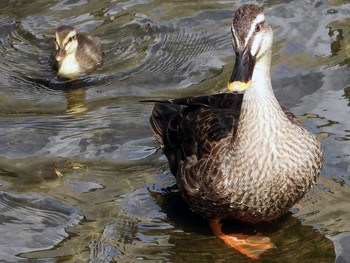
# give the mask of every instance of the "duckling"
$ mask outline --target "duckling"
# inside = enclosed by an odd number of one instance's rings
[[[75,79],[89,71],[90,71],[101,65],[103,60],[103,53],[101,45],[96,38],[86,33],[78,33],[74,27],[65,25],[57,28],[55,35],[55,39],[56,51],[55,58],[57,73],[57,75],[70,79]]]

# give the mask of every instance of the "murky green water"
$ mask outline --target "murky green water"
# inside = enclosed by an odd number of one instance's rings
[[[208,94],[225,91],[234,60],[231,44],[230,27],[232,12],[245,1],[162,1],[158,0],[102,1],[71,0],[57,1],[24,1],[12,0],[3,2],[0,8],[0,250],[0,262],[167,262],[249,262],[246,258],[226,246],[213,236],[206,221],[191,213],[179,195],[165,160],[149,129],[148,118],[152,105],[137,102],[146,98],[172,98],[190,95]],[[254,226],[228,224],[233,230],[258,231],[271,237],[277,248],[262,255],[260,262],[350,262],[350,146],[350,3],[346,0],[315,1],[260,1],[275,32],[272,79],[275,91],[281,103],[305,118],[307,127],[322,137],[326,160],[322,175],[317,185],[302,201],[298,212],[273,224]],[[55,74],[51,67],[55,28],[62,24],[71,24],[81,31],[89,31],[100,39],[105,51],[105,63],[99,70],[75,82],[65,85],[54,81]]]

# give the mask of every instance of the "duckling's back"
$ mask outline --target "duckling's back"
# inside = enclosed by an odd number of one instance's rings
[[[84,72],[91,70],[96,67],[101,65],[103,61],[103,54],[102,47],[98,40],[94,37],[89,35],[86,33],[80,33],[77,35],[78,45],[78,46],[75,57],[78,62],[81,69],[81,71],[86,71]]]

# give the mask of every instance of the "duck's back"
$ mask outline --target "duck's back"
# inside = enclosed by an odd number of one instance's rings
[[[154,106],[151,117],[151,127],[158,141],[162,146],[164,153],[168,159],[171,172],[177,179],[178,185],[186,200],[192,205],[192,200],[188,200],[192,194],[200,194],[201,189],[205,189],[204,185],[208,183],[207,180],[220,180],[221,171],[214,171],[221,161],[220,156],[225,149],[234,139],[239,117],[243,94],[237,94],[229,93],[227,94],[218,94],[207,96],[190,97],[178,99],[157,102]],[[208,174],[207,169],[213,169],[210,178],[206,177]]]

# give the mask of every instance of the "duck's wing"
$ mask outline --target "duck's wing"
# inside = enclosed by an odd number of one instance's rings
[[[303,123],[288,109],[282,106],[281,107],[285,114],[288,119],[293,123],[300,126],[304,127]]]
[[[189,97],[172,100],[156,101],[150,118],[151,126],[156,138],[162,146],[164,153],[168,159],[171,171],[176,176],[180,162],[190,157],[198,161],[204,156],[210,155],[215,156],[215,152],[225,147],[234,140],[235,132],[237,126],[242,100],[242,94],[226,93],[228,94],[218,94],[207,96]]]

